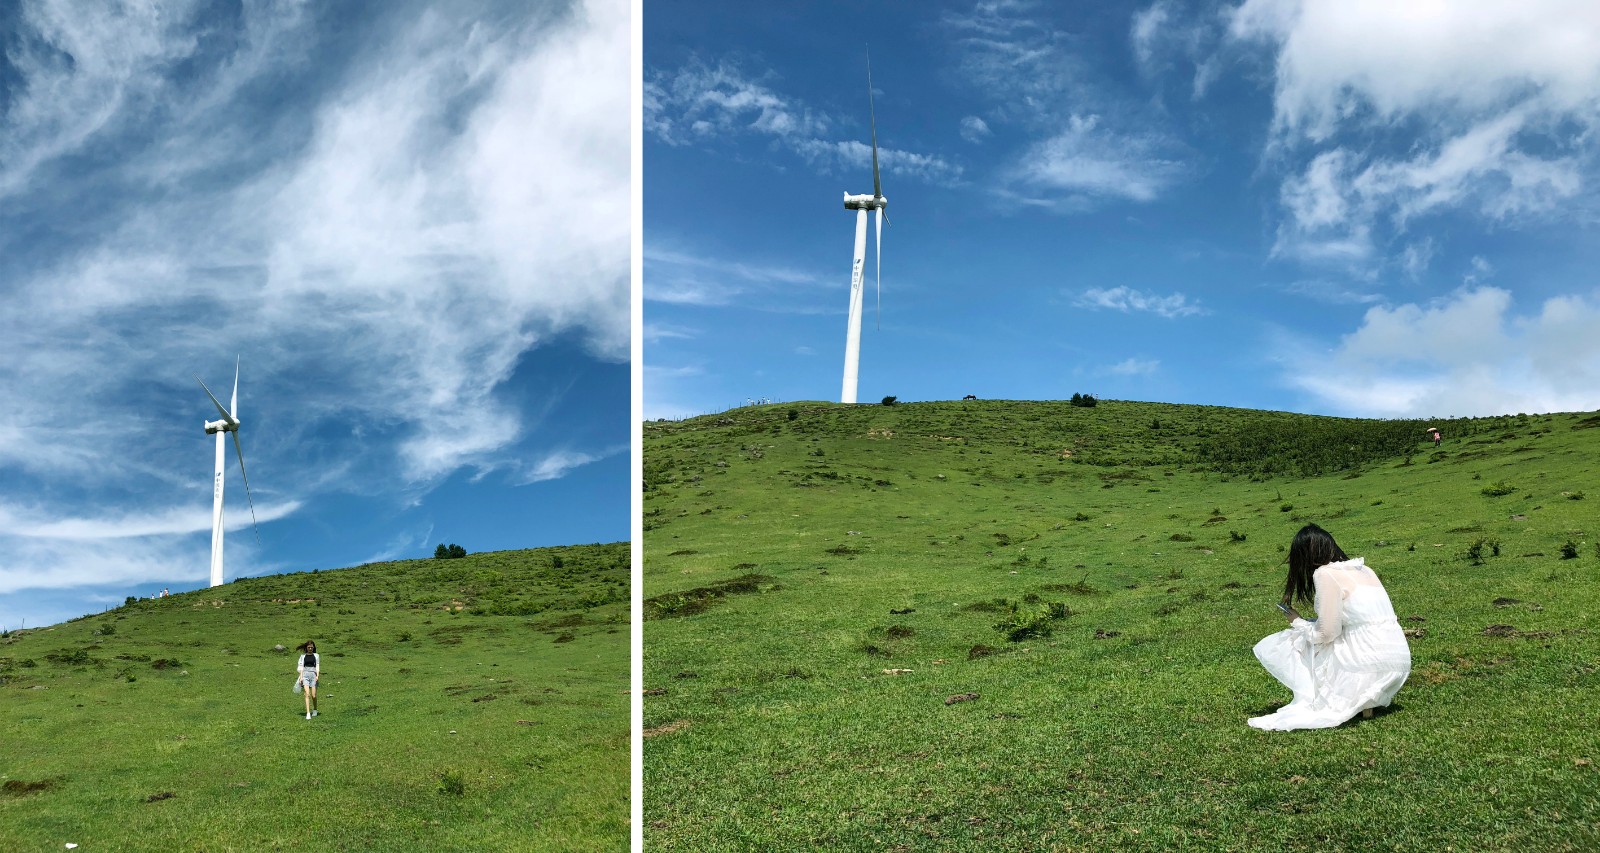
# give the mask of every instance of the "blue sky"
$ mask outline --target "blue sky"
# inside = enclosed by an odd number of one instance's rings
[[[1107,398],[1211,404],[1353,416],[1432,416],[1600,409],[1600,293],[1596,290],[1600,107],[1600,6],[1586,2],[1471,2],[1399,4],[1369,0],[1253,0],[1219,3],[983,2],[744,4],[659,0],[644,15],[644,318],[646,418],[679,418],[760,400],[839,400],[854,219],[841,194],[872,192],[865,59],[870,46],[883,183],[891,225],[885,228],[880,326],[869,251],[859,399],[1064,398],[1081,391]]]
[[[477,551],[627,539],[629,531],[630,9],[626,0],[305,3],[292,0],[88,4],[26,0],[0,6],[0,409],[0,627],[39,626],[122,603],[124,596],[207,584],[213,444],[202,423],[217,416],[193,376],[226,401],[239,357],[241,436],[260,527],[258,545],[231,450],[227,492],[227,578],[430,555],[440,541]]]

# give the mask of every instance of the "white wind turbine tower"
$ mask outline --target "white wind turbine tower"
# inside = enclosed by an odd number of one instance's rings
[[[875,211],[877,238],[876,253],[880,307],[881,311],[881,236],[887,199],[882,196],[875,133],[875,111],[873,104],[869,54],[868,72],[869,110],[872,122],[872,154],[874,190],[872,195],[856,195],[844,194],[844,208],[857,211],[845,358],[841,399],[841,403],[855,403],[857,398],[859,354],[864,281],[864,261],[866,237],[867,211]]]
[[[237,417],[237,392],[239,367],[236,361],[236,372],[230,407],[225,408],[196,375],[196,379],[221,414],[221,420],[204,422],[205,433],[216,435],[212,545],[210,567],[210,586],[214,587],[223,584],[223,499],[225,464],[224,432],[231,436],[239,461],[258,541],[259,533],[254,512],[238,434],[240,423]]]

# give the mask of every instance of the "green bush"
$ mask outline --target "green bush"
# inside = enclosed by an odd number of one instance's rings
[[[1497,482],[1481,489],[1481,494],[1487,497],[1497,497],[1507,495],[1516,491],[1516,486],[1503,482]]]

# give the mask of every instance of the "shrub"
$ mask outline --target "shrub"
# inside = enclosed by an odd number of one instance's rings
[[[124,606],[130,606],[138,602],[138,596],[127,596],[125,599]]]
[[[1507,495],[1516,491],[1516,486],[1503,482],[1497,482],[1481,489],[1481,494],[1487,497],[1497,497]]]
[[[1247,539],[1247,535],[1239,533],[1240,532],[1230,530],[1229,535],[1231,542],[1245,542]]]
[[[1070,609],[1062,602],[1053,602],[1040,609],[1025,609],[1017,603],[1007,602],[1009,614],[993,627],[1002,633],[1012,642],[1019,642],[1030,637],[1046,637],[1052,634],[1054,621],[1066,618],[1071,615]]]
[[[1075,393],[1069,401],[1070,405],[1076,407],[1092,407],[1096,406],[1098,401],[1093,395],[1086,394]]]
[[[464,795],[464,778],[462,772],[458,770],[446,770],[440,776],[438,789],[441,794],[459,797]]]
[[[1280,512],[1290,512],[1294,508],[1292,504],[1288,503],[1280,505]]]
[[[886,406],[893,406],[898,402],[896,396],[884,396],[881,401],[881,405]]]
[[[1577,546],[1570,539],[1560,547],[1561,559],[1574,559],[1578,556],[1577,551]]]
[[[795,409],[790,409],[787,413],[787,420],[792,421],[796,421],[799,417],[799,411]]]

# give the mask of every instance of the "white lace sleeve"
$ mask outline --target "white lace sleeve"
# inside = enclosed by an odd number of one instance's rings
[[[1317,613],[1317,618],[1314,623],[1313,641],[1318,644],[1330,643],[1342,634],[1342,615],[1343,593],[1332,571],[1316,571],[1313,576],[1315,591],[1314,605]]]

